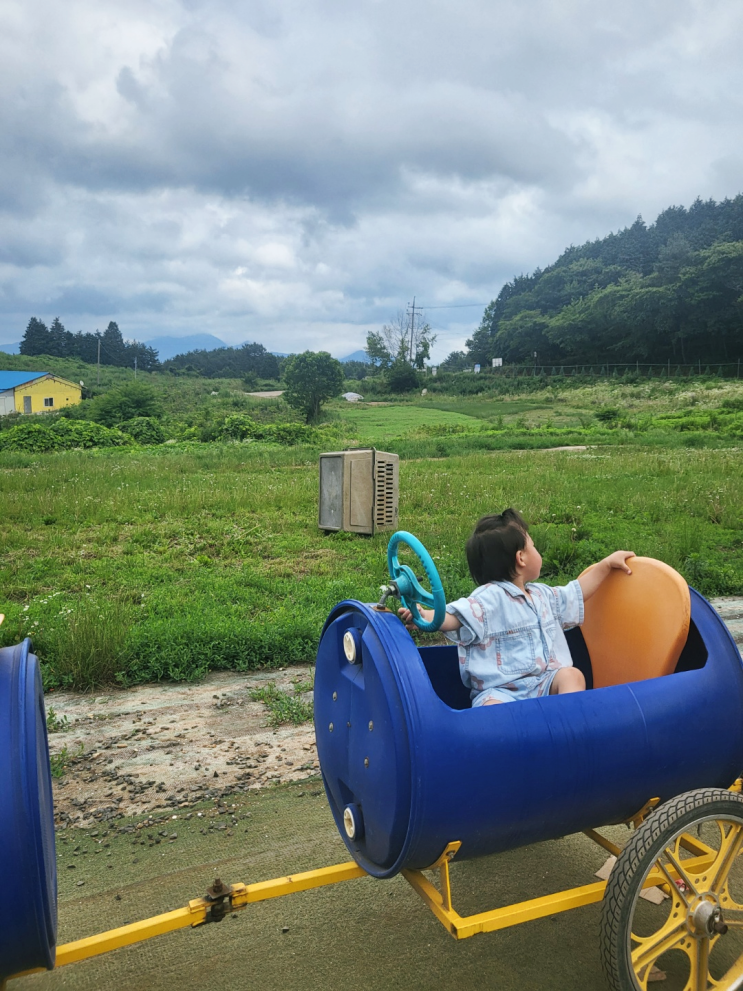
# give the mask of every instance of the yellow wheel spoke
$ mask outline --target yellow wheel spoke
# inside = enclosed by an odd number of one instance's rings
[[[681,943],[689,936],[684,919],[670,919],[655,933],[647,937],[638,937],[633,934],[631,938],[639,944],[632,952],[631,957],[634,970],[637,975],[667,952]]]
[[[693,893],[695,896],[699,894],[696,886],[684,870],[681,865],[668,848],[664,848],[663,853],[674,869],[679,877]],[[661,869],[670,877],[659,857],[657,862]],[[681,894],[685,903],[688,904],[688,900]]]
[[[710,948],[709,939],[692,939],[692,946],[685,948],[691,963],[691,973],[684,991],[707,991],[708,987],[709,953]]]
[[[740,851],[743,844],[743,825],[736,823],[731,825],[727,833],[723,835],[718,855],[707,873],[711,881],[707,886],[709,890],[719,894],[727,882],[727,879],[733,864]]]

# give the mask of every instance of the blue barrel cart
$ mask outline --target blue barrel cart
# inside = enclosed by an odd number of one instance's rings
[[[31,651],[30,639],[18,645],[0,649],[0,858],[3,894],[0,900],[0,982],[11,974],[32,968],[50,968],[54,967],[57,926],[57,885],[52,792],[42,683],[37,658]]]
[[[318,651],[315,684],[315,725],[322,777],[335,822],[353,861],[258,884],[216,884],[185,908],[57,948],[57,966],[178,928],[215,920],[258,900],[365,875],[383,879],[401,872],[449,932],[459,940],[603,900],[601,954],[609,985],[617,991],[637,991],[662,976],[668,990],[743,989],[743,802],[740,775],[743,765],[743,663],[731,635],[712,607],[664,564],[635,558],[630,596],[610,587],[582,629],[567,634],[574,661],[586,674],[589,691],[473,710],[459,676],[456,648],[450,645],[419,647],[385,601],[394,594],[410,609],[419,628],[437,629],[444,615],[444,593],[432,559],[412,534],[394,534],[387,551],[391,580],[377,605],[348,600],[335,605],[325,624]],[[581,831],[617,858],[609,879],[467,917],[453,908],[450,862],[487,855]],[[37,886],[22,905],[12,946],[0,927],[0,977],[53,964],[55,920],[51,804],[37,774],[25,784],[26,818],[37,822],[34,846],[5,802],[0,810],[0,849],[13,843],[34,867]],[[431,588],[427,591],[397,553],[405,542],[418,554]],[[636,827],[623,850],[596,829],[623,821]],[[28,706],[28,672],[24,689],[0,690],[0,707]],[[48,769],[45,735],[36,730],[36,767]],[[624,659],[625,681],[617,681],[611,655]],[[418,613],[417,603],[435,611],[430,624]],[[44,714],[38,687],[34,712]],[[28,745],[18,759],[29,761]]]

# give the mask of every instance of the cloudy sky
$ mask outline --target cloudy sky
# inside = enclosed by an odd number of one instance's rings
[[[67,0],[3,0],[0,20],[0,343],[19,340],[31,314],[48,321],[58,314],[69,330],[93,331],[115,318],[126,337],[142,339],[209,332],[232,344],[256,339],[272,350],[326,349],[340,357],[364,345],[365,337],[416,297],[438,335],[434,359],[460,348],[505,280],[553,261],[563,248],[629,225],[640,213],[649,224],[663,207],[743,192],[743,5],[737,0],[527,0]]]

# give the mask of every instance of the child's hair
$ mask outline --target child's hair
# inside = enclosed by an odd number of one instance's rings
[[[481,517],[466,544],[466,553],[471,576],[478,586],[495,581],[509,581],[516,575],[515,559],[517,551],[525,549],[528,526],[519,513],[510,507],[500,514],[492,514]]]

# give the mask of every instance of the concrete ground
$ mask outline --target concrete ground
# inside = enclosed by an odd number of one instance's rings
[[[196,697],[182,686],[163,686],[160,700],[138,696],[130,706],[124,693],[92,710],[99,737],[88,735],[91,700],[51,698],[61,715],[82,709],[70,733],[89,749],[75,769],[90,795],[72,782],[56,792],[71,795],[57,831],[60,944],[182,906],[202,894],[215,877],[249,883],[346,861],[350,858],[337,833],[319,781],[307,729],[271,731],[247,711],[248,678],[228,687],[220,674]],[[183,991],[212,985],[228,990],[250,987],[268,991],[305,991],[346,986],[358,991],[380,991],[400,987],[416,991],[438,984],[464,991],[491,987],[504,991],[600,991],[605,985],[599,962],[599,904],[460,942],[449,936],[402,877],[386,881],[363,878],[258,904],[218,923],[178,932],[55,971],[9,982],[8,991],[86,991],[103,987],[133,991]],[[452,867],[454,907],[463,915],[591,882],[607,855],[581,834]],[[236,757],[231,734],[207,728],[209,754],[199,756],[172,728],[172,707],[188,713],[188,726],[239,719],[244,737]],[[743,641],[743,598],[714,601],[739,644]],[[144,788],[136,775],[146,774],[149,761],[172,775],[164,789]],[[620,843],[630,835],[624,826],[603,831]],[[297,733],[296,760],[286,766],[293,731]],[[195,773],[184,798],[178,779]],[[109,791],[108,810],[96,804],[102,789]],[[208,780],[193,769],[208,758]],[[125,800],[113,803],[114,791],[125,786]],[[96,712],[105,709],[112,719],[95,720]],[[126,731],[117,729],[115,711],[126,724]]]

